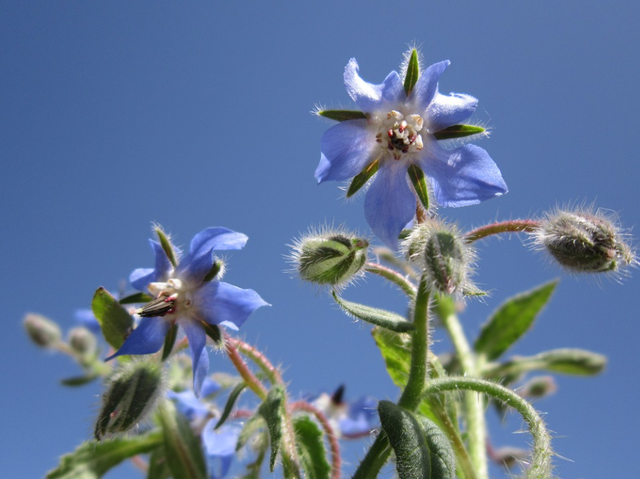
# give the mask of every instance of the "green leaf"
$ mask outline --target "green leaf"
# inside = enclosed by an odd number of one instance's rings
[[[87,384],[101,376],[93,371],[92,373],[82,376],[78,376],[65,379],[61,380],[61,384],[65,386],[74,387],[81,386]]]
[[[374,174],[378,171],[379,167],[379,160],[377,159],[367,165],[359,174],[354,177],[347,191],[346,196],[348,198],[352,196],[364,186]]]
[[[95,316],[100,325],[106,341],[117,350],[121,347],[125,339],[130,333],[133,326],[133,320],[125,308],[104,288],[100,286],[95,293],[92,302],[92,309]]]
[[[236,402],[240,395],[246,387],[246,383],[242,382],[236,385],[229,394],[228,399],[222,414],[220,418],[214,428],[217,429],[222,426],[230,414]]]
[[[79,446],[75,451],[61,457],[59,466],[47,474],[46,479],[96,479],[101,477],[108,471],[124,460],[139,454],[148,453],[159,447],[162,443],[162,436],[158,430],[134,437],[113,439],[100,442],[88,441]]]
[[[156,227],[155,231],[159,239],[160,244],[168,259],[174,268],[176,267],[177,263],[175,252],[173,247],[169,239],[164,232],[160,227]]]
[[[258,407],[258,413],[265,419],[269,433],[271,447],[270,464],[270,472],[274,471],[275,465],[280,444],[282,437],[283,421],[285,402],[285,393],[283,388],[279,386],[274,386],[269,392],[267,397],[263,403]]]
[[[407,66],[407,70],[404,83],[404,88],[407,98],[411,93],[419,77],[419,67],[418,54],[416,49],[412,49],[410,57]]]
[[[360,119],[365,119],[367,118],[366,114],[361,111],[353,110],[318,110],[317,113],[318,115],[332,120],[339,121],[344,121]]]
[[[258,414],[256,414],[246,421],[240,433],[236,446],[236,451],[239,451],[249,440],[256,433],[265,426],[265,422],[263,417]]]
[[[335,301],[346,313],[354,317],[395,332],[406,332],[414,329],[414,325],[401,316],[395,313],[344,300],[337,295],[335,291],[332,293]]]
[[[149,461],[149,468],[147,472],[147,479],[171,479],[171,472],[169,469],[166,459],[166,455],[163,447],[162,446],[155,449],[150,456]]]
[[[423,429],[430,452],[431,466],[431,479],[455,479],[456,464],[455,463],[455,456],[448,438],[438,426],[433,422],[423,417],[418,419],[422,424]]]
[[[434,133],[435,138],[438,140],[442,140],[460,138],[483,133],[486,131],[484,128],[478,126],[461,124],[459,125],[454,125]]]
[[[162,354],[162,360],[163,362],[167,360],[171,353],[177,337],[178,328],[178,324],[173,324],[170,328],[165,338]]]
[[[486,355],[489,360],[493,360],[499,357],[525,333],[531,326],[539,313],[549,300],[558,283],[556,280],[525,293],[516,296],[506,301],[493,315],[488,322],[484,325],[474,346],[475,351]]]
[[[408,167],[408,174],[415,191],[417,197],[425,211],[429,211],[429,199],[427,181],[424,173],[421,168],[413,164]]]
[[[294,427],[302,467],[306,473],[306,478],[311,479],[330,479],[331,467],[327,459],[323,439],[323,434],[317,423],[307,416],[301,416],[294,419]]]
[[[130,304],[147,303],[153,300],[153,296],[140,292],[139,293],[135,293],[120,299],[119,302],[121,305],[126,304]]]
[[[535,371],[546,371],[563,374],[585,376],[596,375],[603,371],[607,362],[606,357],[600,354],[580,349],[563,348],[544,352],[528,357],[515,357],[501,364],[488,365],[483,375],[488,379],[497,379],[510,378],[515,379],[526,372]]]
[[[188,421],[182,414],[178,413],[172,403],[166,401],[161,408],[158,416],[162,427],[167,463],[173,477],[183,479],[206,479],[207,475],[205,461],[200,440],[194,433]]]

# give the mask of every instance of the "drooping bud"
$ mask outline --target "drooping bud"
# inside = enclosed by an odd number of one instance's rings
[[[292,247],[293,251],[290,258],[300,276],[304,280],[323,285],[331,285],[335,287],[340,287],[362,274],[367,258],[368,241],[351,233],[343,231],[325,231],[318,233],[312,233],[296,241]]]
[[[95,426],[94,435],[96,439],[100,440],[106,436],[125,432],[146,418],[147,414],[153,410],[164,391],[164,378],[161,364],[154,361],[143,360],[130,362],[114,372],[108,382],[107,389],[102,398],[102,406]]]
[[[563,211],[559,210],[547,216],[538,229],[532,233],[536,245],[549,252],[554,259],[562,266],[574,272],[581,273],[620,272],[621,268],[637,264],[637,259],[631,248],[624,240],[625,235],[621,232],[619,227],[599,212],[593,213],[589,211]]]
[[[95,356],[97,349],[97,340],[95,335],[85,327],[76,327],[69,331],[68,341],[71,348],[81,359],[89,359]]]
[[[23,320],[23,324],[31,340],[37,345],[44,348],[51,348],[59,342],[61,338],[61,331],[58,325],[54,322],[43,316],[32,313],[28,313]]]
[[[403,249],[411,261],[420,267],[431,283],[432,289],[445,294],[462,294],[466,291],[474,289],[469,280],[471,272],[470,264],[474,257],[474,253],[470,246],[462,239],[462,235],[451,225],[447,225],[434,220],[416,225],[403,244]]]

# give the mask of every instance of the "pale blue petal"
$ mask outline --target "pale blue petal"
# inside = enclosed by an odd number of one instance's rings
[[[427,110],[426,119],[427,127],[430,132],[434,133],[451,126],[462,123],[470,117],[475,111],[478,103],[477,99],[469,95],[463,94],[452,93],[448,95],[444,95],[437,93]]]
[[[211,324],[224,324],[236,329],[242,326],[251,313],[260,307],[269,305],[254,291],[249,289],[242,289],[224,282],[212,281],[204,285],[196,291],[194,291],[194,298],[193,307],[198,308],[199,314],[199,318]]]
[[[364,81],[359,75],[359,67],[355,59],[351,59],[345,68],[344,77],[344,82],[348,93],[353,100],[363,112],[368,113],[384,108],[390,104],[395,104],[405,99],[402,81],[396,71],[393,71],[388,75],[382,84],[376,85]]]
[[[210,271],[213,265],[213,250],[237,250],[243,248],[249,238],[245,235],[223,227],[212,227],[204,230],[196,235],[192,240],[189,254],[185,257],[181,259],[180,263],[176,269],[176,275],[192,285],[199,285]]]
[[[200,397],[200,394],[203,382],[209,371],[209,360],[208,353],[205,348],[206,340],[206,334],[202,326],[195,319],[189,318],[180,319],[180,324],[184,330],[189,342],[191,352],[194,378],[193,385],[194,393],[196,397]]]
[[[201,396],[205,397],[213,394],[221,390],[222,386],[217,382],[213,380],[208,377],[205,377],[201,390]]]
[[[436,200],[441,206],[458,207],[471,205],[507,193],[508,189],[497,166],[485,150],[474,145],[469,145],[451,150],[445,150],[432,141],[428,148],[423,149],[429,155],[421,158],[421,166],[430,179],[430,183]]]
[[[154,252],[155,256],[155,268],[151,269],[147,268],[142,268],[134,270],[131,274],[129,280],[133,287],[142,292],[148,292],[147,289],[148,285],[153,282],[166,281],[173,267],[159,242],[152,240],[148,240]]]
[[[189,421],[201,420],[208,416],[209,410],[194,394],[192,390],[187,390],[180,392],[176,392],[169,390],[167,393],[167,397],[175,401],[176,407]]]
[[[206,455],[210,477],[214,479],[220,479],[228,473],[233,458],[236,452],[236,448],[242,427],[234,424],[224,424],[218,430],[214,430],[216,422],[212,420],[206,424],[202,434],[202,438]]]
[[[354,402],[349,405],[349,409],[347,417],[340,420],[339,425],[341,433],[345,436],[359,436],[367,434],[377,427],[377,400],[371,397],[365,396]]]
[[[394,250],[398,250],[398,237],[402,229],[414,216],[416,205],[416,199],[407,182],[407,170],[405,166],[386,162],[383,163],[365,197],[365,217],[374,234],[383,242]]]
[[[129,279],[132,286],[136,289],[143,292],[148,293],[147,287],[150,283],[155,281],[155,269],[151,268],[138,268],[131,273]]]
[[[367,120],[352,120],[339,123],[328,129],[323,135],[321,141],[321,160],[315,172],[315,176],[319,183],[329,180],[341,181],[358,175],[374,158],[374,154],[379,147],[375,140],[375,134],[367,129]]]
[[[123,355],[137,355],[152,354],[160,350],[164,343],[166,335],[170,327],[170,323],[160,318],[147,317],[149,318],[142,318],[137,328],[134,329],[118,351],[104,360],[107,361],[115,357]]]
[[[445,70],[450,64],[449,59],[432,65],[430,66],[421,74],[412,91],[408,103],[420,114],[426,110],[436,94],[438,85],[439,78]]]

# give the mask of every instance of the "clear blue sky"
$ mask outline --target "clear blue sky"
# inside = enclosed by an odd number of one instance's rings
[[[481,100],[474,120],[492,127],[492,137],[481,142],[501,169],[511,193],[479,206],[440,212],[466,229],[497,219],[528,217],[567,202],[593,201],[618,213],[624,226],[640,225],[639,193],[640,165],[636,136],[640,98],[640,5],[628,0],[609,4],[593,1],[536,2],[410,1],[397,4],[375,1],[283,2],[2,2],[0,9],[0,191],[3,321],[0,349],[4,385],[0,400],[0,469],[6,477],[40,477],[89,435],[100,388],[63,389],[57,381],[78,371],[67,358],[45,354],[29,344],[20,327],[26,311],[44,313],[70,328],[74,309],[88,306],[96,286],[114,289],[135,268],[153,265],[148,243],[151,221],[159,222],[184,245],[206,226],[227,226],[251,237],[245,250],[231,254],[227,281],[257,291],[274,306],[254,313],[241,332],[284,368],[291,392],[331,389],[344,382],[351,399],[366,393],[381,399],[397,397],[366,326],[352,322],[323,296],[284,273],[287,242],[311,225],[335,221],[368,234],[361,198],[345,203],[334,182],[316,186],[313,173],[320,156],[319,139],[330,123],[308,114],[317,102],[331,107],[352,106],[342,84],[343,67],[352,56],[358,60],[363,78],[376,83],[398,65],[409,43],[420,45],[427,64],[450,58],[452,64],[441,79],[440,90],[469,93]],[[530,334],[512,353],[529,354],[558,347],[581,347],[607,354],[610,364],[597,379],[558,377],[559,393],[537,403],[555,434],[558,454],[557,471],[564,478],[630,477],[637,468],[640,427],[637,404],[640,325],[636,305],[640,282],[639,273],[622,284],[563,276],[558,291]],[[503,299],[563,274],[516,238],[483,242],[476,280],[493,294],[485,303],[471,302],[462,320],[473,334]],[[400,294],[373,278],[346,291],[344,297],[403,312],[405,305]],[[523,426],[516,418],[502,427],[493,419],[491,426],[495,445],[526,444],[527,436],[511,434]],[[212,368],[229,369],[223,355],[212,355]],[[111,477],[140,477],[127,466]],[[449,349],[445,339],[435,344],[436,353]]]

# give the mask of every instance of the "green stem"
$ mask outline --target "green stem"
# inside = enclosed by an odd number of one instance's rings
[[[390,268],[381,265],[377,263],[367,262],[365,270],[370,273],[376,274],[388,280],[398,286],[410,299],[414,299],[416,295],[416,286],[404,276],[398,272]]]
[[[508,221],[486,225],[469,232],[465,236],[466,241],[468,244],[492,235],[504,233],[523,232],[523,231],[530,232],[538,228],[540,224],[538,221],[530,220],[512,220]]]
[[[456,377],[434,379],[429,382],[424,391],[425,396],[431,394],[449,391],[469,390],[488,395],[499,400],[518,411],[529,426],[529,430],[533,437],[533,451],[531,464],[527,470],[526,479],[547,479],[551,477],[552,471],[551,459],[553,455],[549,436],[544,423],[539,415],[532,406],[515,392],[496,383],[480,379]]]
[[[486,427],[484,411],[484,402],[481,396],[474,392],[466,392],[464,399],[465,414],[467,421],[469,454],[478,479],[488,479],[488,468],[486,454]],[[452,313],[440,318],[449,334],[462,366],[463,373],[469,377],[478,377],[478,368],[473,353],[456,314]]]
[[[455,451],[459,467],[463,474],[465,479],[477,479],[469,454],[455,425],[452,423],[450,418],[446,411],[436,409],[435,412],[442,425],[443,430],[452,443],[452,446]]]
[[[411,364],[408,380],[400,399],[398,405],[410,411],[414,411],[420,404],[428,370],[427,364],[427,358],[429,342],[428,331],[428,312],[430,292],[427,279],[423,276],[420,282],[413,311],[415,329],[412,333]],[[386,434],[382,431],[376,439],[354,475],[352,479],[368,479],[375,478],[390,456],[391,450]]]

